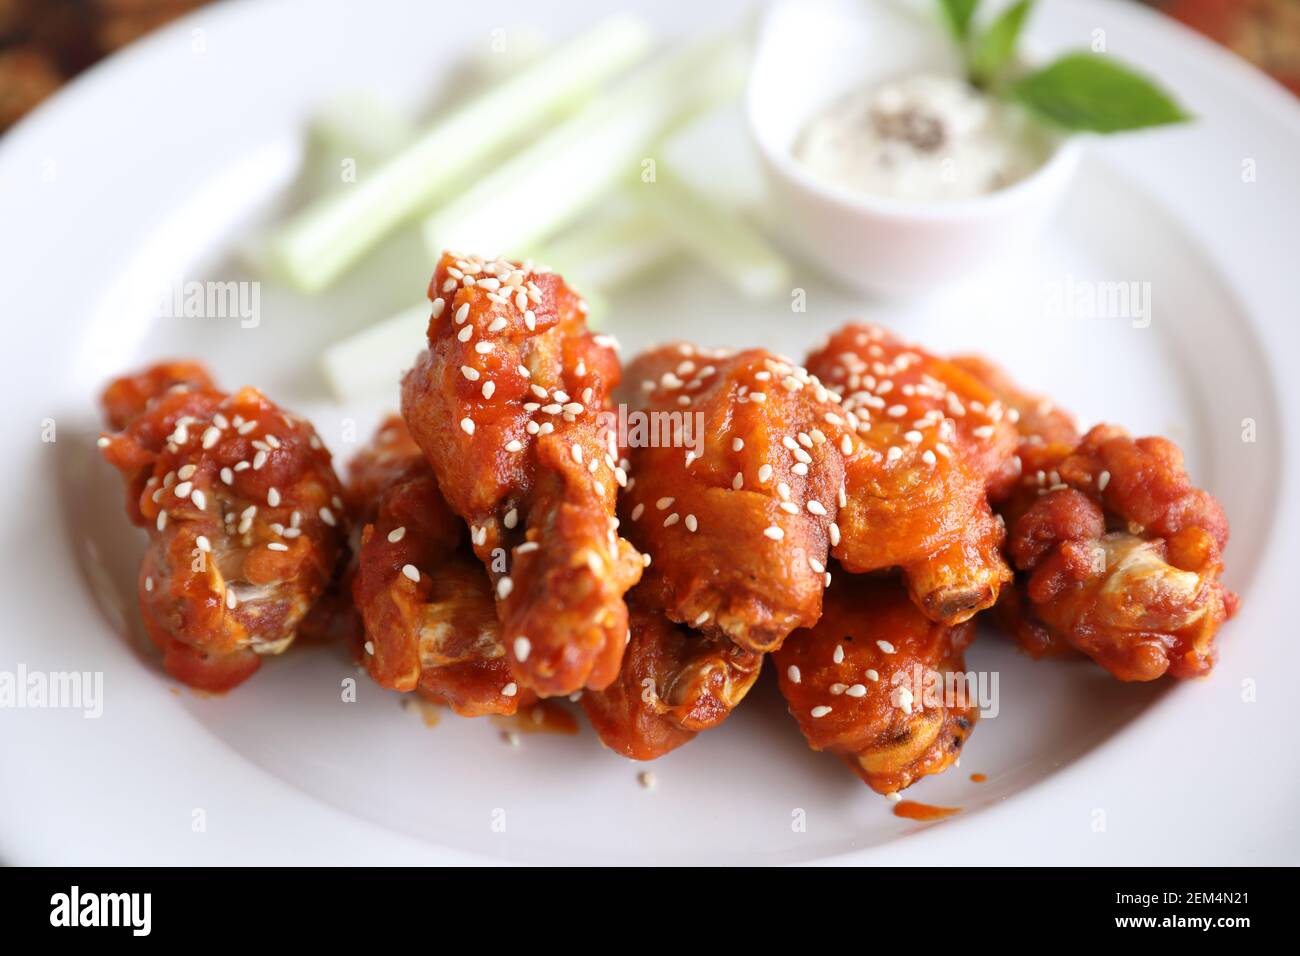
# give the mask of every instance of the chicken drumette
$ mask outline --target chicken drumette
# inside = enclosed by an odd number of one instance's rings
[[[999,609],[1002,618],[1024,648],[1035,656],[1058,653],[1068,647],[1084,652],[1121,680],[1152,680],[1166,674],[1183,678],[1207,674],[1215,659],[1213,640],[1221,624],[1236,610],[1237,598],[1221,584],[1222,554],[1228,538],[1228,522],[1218,502],[1208,493],[1193,486],[1185,470],[1181,451],[1170,441],[1157,437],[1133,438],[1116,425],[1098,425],[1079,440],[1068,417],[1042,400],[1022,395],[1004,374],[981,360],[961,360],[1001,392],[1009,404],[1036,411],[1020,415],[1022,477],[999,506],[1008,526],[1007,550],[1021,577],[1016,590]]]
[[[965,671],[963,652],[975,633],[973,621],[951,626],[933,622],[916,607],[899,581],[892,578],[840,574],[827,592],[822,619],[811,629],[795,631],[773,655],[780,687],[811,748],[839,755],[866,783],[879,793],[896,793],[927,774],[940,773],[955,761],[979,714],[970,683],[953,679]]]
[[[631,759],[652,760],[691,740],[697,733],[720,724],[746,695],[759,676],[763,657],[727,641],[714,639],[671,622],[662,613],[646,606],[636,591],[629,601],[631,636],[617,681],[602,691],[586,691],[581,698],[582,706],[605,746]]]
[[[757,652],[772,651],[794,628],[812,626],[820,615],[829,548],[839,542],[836,516],[843,491],[845,461],[858,451],[829,392],[803,369],[767,351],[719,352],[677,343],[647,352],[630,365],[621,396],[637,417],[629,422],[629,453],[636,477],[619,503],[624,526],[635,545],[652,558],[641,589],[648,604],[664,609],[669,618]]]
[[[621,373],[615,351],[608,339],[588,332],[583,301],[556,275],[521,264],[448,255],[441,258],[429,290],[433,305],[427,347],[403,381],[402,412],[413,436],[431,464],[441,491],[454,512],[470,524],[473,549],[492,575],[507,655],[517,680],[543,697],[605,687],[616,677],[629,629],[623,594],[639,579],[643,560],[618,533],[614,502],[619,485],[627,480],[616,439],[604,417],[608,396]]]
[[[447,507],[432,471],[401,419],[393,415],[382,424],[372,442],[351,463],[348,496],[362,529],[349,587],[362,623],[360,655],[372,677],[385,688],[416,692],[465,716],[509,715],[534,698],[514,680],[502,641],[491,582],[472,551],[465,523]]]
[[[107,417],[116,431],[98,439],[105,458],[122,472],[127,485],[127,510],[133,522],[148,529],[150,537],[139,576],[139,597],[147,634],[164,653],[164,667],[174,678],[197,688],[222,692],[239,684],[257,669],[264,655],[281,653],[293,641],[298,624],[328,584],[344,545],[343,504],[329,454],[307,421],[282,410],[252,387],[229,395],[216,389],[204,369],[193,363],[165,363],[113,382],[102,396]]]
[[[912,598],[932,621],[955,624],[992,605],[1012,575],[1000,553],[1004,530],[989,507],[988,498],[1013,485],[1017,474],[1015,417],[989,388],[967,371],[899,340],[875,326],[850,325],[839,331],[809,357],[808,368],[842,399],[840,411],[863,449],[847,464],[845,501],[838,518],[840,539],[832,553],[852,573],[900,567]]]

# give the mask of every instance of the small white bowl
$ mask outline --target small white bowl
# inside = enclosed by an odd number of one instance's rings
[[[1023,252],[1066,193],[1078,163],[1077,139],[1057,139],[1045,163],[1020,181],[993,193],[970,199],[921,202],[871,196],[821,178],[796,159],[793,146],[811,118],[843,94],[918,70],[960,75],[960,64],[952,43],[927,8],[892,0],[779,0],[770,7],[760,24],[746,100],[747,121],[767,178],[776,227],[802,255],[853,288],[887,296],[913,296],[966,277],[992,264],[1007,265]]]

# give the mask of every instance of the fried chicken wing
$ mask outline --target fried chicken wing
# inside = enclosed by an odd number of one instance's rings
[[[1004,530],[990,509],[988,498],[1013,484],[1017,473],[1015,417],[980,380],[955,365],[902,342],[878,327],[851,324],[838,332],[809,357],[808,368],[841,398],[841,412],[863,450],[847,464],[846,500],[839,514],[839,538],[831,552],[851,573],[900,567],[913,600],[933,621],[956,624],[992,605],[1012,575],[1000,553]]]
[[[634,760],[652,760],[691,740],[697,733],[720,724],[741,701],[758,678],[763,657],[725,640],[717,640],[675,624],[635,596],[629,603],[631,634],[618,680],[602,691],[585,691],[580,703],[605,746]]]
[[[1237,598],[1220,583],[1229,523],[1215,498],[1190,484],[1178,446],[1158,436],[1134,439],[1118,426],[1100,424],[1064,455],[1062,445],[1027,446],[1021,453],[1027,467],[1023,485],[1004,507],[1009,529],[1008,551],[1017,569],[1025,574],[1020,605],[1021,629],[1041,627],[1089,656],[1121,680],[1150,681],[1166,673],[1183,679],[1208,674],[1216,657],[1213,643],[1219,627],[1236,610]]]
[[[624,594],[639,578],[643,562],[633,547],[618,535],[614,504],[619,484],[626,479],[615,437],[600,419],[621,369],[610,341],[586,329],[584,303],[556,275],[522,264],[448,255],[441,258],[429,290],[433,305],[426,349],[402,382],[402,411],[414,439],[422,449],[452,510],[470,524],[473,548],[492,576],[508,656],[517,681],[545,697],[604,687],[616,678],[628,630]]]
[[[1222,552],[1228,540],[1228,522],[1216,499],[1191,484],[1178,446],[1160,437],[1133,438],[1116,425],[1098,425],[1078,440],[1071,418],[1044,400],[1024,395],[1008,377],[986,361],[963,358],[963,365],[985,379],[1011,406],[1024,409],[1019,420],[1023,476],[1001,508],[1008,526],[1007,550],[1021,577],[1014,595],[998,611],[1023,648],[1035,657],[1061,653],[1065,646],[1085,653],[1121,680],[1153,680],[1167,673],[1184,678],[1207,674],[1215,659],[1213,642],[1220,625],[1236,610],[1237,598],[1221,584]]]
[[[838,754],[874,791],[895,793],[926,775],[941,772],[957,759],[979,713],[968,681],[952,679],[965,671],[964,650],[974,635],[974,622],[948,626],[931,621],[917,608],[899,582],[892,578],[839,574],[827,592],[823,616],[814,628],[794,632],[774,655],[780,688],[812,749]]]
[[[505,654],[490,580],[472,551],[466,524],[446,505],[431,469],[400,417],[392,416],[381,425],[374,439],[351,463],[348,494],[363,524],[351,591],[364,626],[362,657],[369,673],[381,686],[401,691],[415,691],[463,716],[509,715],[534,698],[515,681]]]
[[[127,485],[127,510],[133,522],[149,530],[149,541],[140,571],[139,596],[147,635],[163,652],[167,672],[189,686],[212,691],[229,690],[254,673],[265,655],[282,653],[293,641],[298,624],[325,588],[344,545],[343,504],[329,454],[308,422],[281,409],[252,387],[229,395],[214,388],[205,370],[193,363],[166,363],[109,384],[102,399],[115,431],[98,439],[105,458],[122,472]]]
[[[843,487],[848,436],[830,392],[804,370],[765,350],[714,352],[676,343],[648,352],[631,364],[620,397],[637,417],[629,431],[629,455],[636,476],[619,503],[624,526],[635,545],[652,558],[642,588],[649,603],[664,610],[669,618],[759,653],[773,650],[794,628],[811,626],[820,616],[829,547],[837,541],[836,519]]]

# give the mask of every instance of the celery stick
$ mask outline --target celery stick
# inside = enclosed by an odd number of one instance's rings
[[[655,218],[630,201],[614,205],[594,222],[584,222],[564,234],[538,246],[527,254],[534,260],[545,263],[563,276],[568,284],[590,298],[593,291],[607,294],[615,291],[671,258],[679,248]]]
[[[335,343],[325,349],[320,358],[321,369],[335,396],[343,402],[367,397],[385,391],[395,396],[402,373],[411,366],[423,346],[431,311],[430,301],[424,300],[348,338]]]
[[[424,221],[425,239],[433,255],[449,248],[485,254],[510,254],[538,243],[576,219],[599,197],[639,173],[652,145],[673,130],[738,91],[743,83],[743,61],[735,43],[703,42],[666,56],[590,104],[472,186]]]
[[[632,187],[633,194],[646,212],[698,261],[710,268],[741,293],[751,298],[764,298],[789,289],[791,272],[788,264],[766,239],[735,210],[689,184],[671,169],[661,165],[654,183],[643,183]]]
[[[434,202],[438,195],[550,114],[614,76],[646,53],[652,40],[648,27],[639,18],[617,17],[601,23],[557,48],[555,52],[465,104],[430,128],[411,145],[355,184],[310,206],[284,226],[271,243],[277,271],[305,292],[321,291],[394,227]]]
[[[414,140],[416,132],[411,123],[388,102],[371,93],[358,91],[339,95],[329,100],[312,121],[310,133],[319,145],[336,155],[371,161],[388,159]]]

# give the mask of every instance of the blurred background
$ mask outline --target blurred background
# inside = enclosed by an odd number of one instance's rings
[[[123,46],[192,9],[217,0],[0,0],[0,134],[78,73]],[[1130,2],[1144,2],[1185,23],[1254,63],[1300,96],[1300,0],[1126,0]]]

